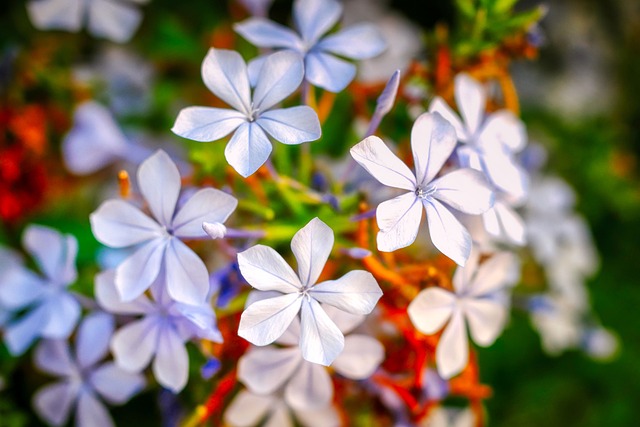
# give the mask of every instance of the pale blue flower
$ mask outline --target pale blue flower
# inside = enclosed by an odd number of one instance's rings
[[[202,77],[208,88],[218,97],[229,104],[234,109],[225,109],[206,107],[189,107],[181,110],[171,131],[185,138],[203,142],[218,140],[234,132],[225,150],[225,156],[230,165],[244,177],[251,175],[267,160],[272,150],[272,146],[269,136],[278,141],[290,145],[317,140],[321,135],[321,128],[317,115],[313,109],[307,106],[298,106],[287,108],[273,108],[279,103],[294,92],[299,86],[304,74],[302,61],[296,54],[289,52],[280,52],[269,56],[261,69],[252,95],[247,65],[236,51],[212,49],[208,53],[202,65]]]
[[[181,179],[176,165],[164,151],[160,150],[143,162],[138,169],[137,184],[153,216],[149,216],[132,204],[120,199],[105,201],[90,217],[92,230],[98,241],[112,248],[136,247],[136,251],[117,267],[115,280],[121,299],[131,301],[143,293],[156,279],[162,270],[166,276],[165,282],[170,296],[177,301],[195,305],[203,303],[209,292],[209,275],[204,262],[182,240],[208,237],[203,228],[204,222],[221,225],[237,207],[237,200],[228,194],[213,188],[200,189],[179,207],[178,200],[181,188]]]
[[[296,52],[304,58],[305,72],[305,79],[312,84],[332,92],[340,92],[353,80],[356,74],[355,65],[341,58],[360,60],[375,57],[385,49],[386,43],[375,26],[367,23],[356,24],[324,37],[323,36],[336,25],[343,11],[343,5],[335,0],[295,0],[293,7],[293,18],[296,31],[264,18],[254,17],[235,25],[235,30],[246,39],[258,47],[284,49]],[[256,70],[260,69],[264,56],[251,63],[251,68]]]
[[[53,229],[37,225],[30,225],[25,231],[23,237],[23,246],[32,255],[43,274],[39,275],[20,264],[3,271],[0,281],[0,304],[8,310],[15,313],[19,311],[24,313],[12,318],[5,327],[4,339],[10,353],[16,356],[22,354],[38,338],[67,339],[79,320],[81,309],[78,300],[66,288],[76,281],[77,273],[75,265],[77,250],[77,240],[72,235],[64,235]]]
[[[59,378],[57,382],[47,385],[36,392],[33,398],[33,405],[39,416],[52,425],[60,426],[66,424],[71,412],[75,407],[75,427],[113,427],[114,423],[101,400],[114,404],[123,404],[144,387],[145,381],[142,375],[124,371],[111,362],[97,364],[108,354],[108,347],[114,328],[113,316],[98,311],[86,317],[81,324],[76,335],[74,352],[65,340],[45,340],[39,344],[34,353],[34,364],[41,370]]]
[[[108,270],[96,276],[96,298],[103,309],[115,314],[138,315],[143,317],[122,327],[115,333],[111,342],[111,348],[117,365],[128,372],[140,372],[153,360],[152,369],[155,377],[160,384],[174,392],[182,390],[188,381],[189,369],[189,360],[185,345],[187,341],[196,338],[222,342],[222,336],[217,328],[215,314],[208,304],[191,305],[176,302],[169,297],[161,274],[151,288],[152,300],[143,295],[130,302],[123,302],[119,297],[115,282],[115,271]]]

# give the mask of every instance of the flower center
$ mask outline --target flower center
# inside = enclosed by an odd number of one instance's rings
[[[435,186],[431,185],[426,185],[428,186],[424,186],[418,187],[415,191],[415,196],[419,198],[424,200],[427,199],[432,196],[435,192],[437,188]]]
[[[260,111],[260,109],[254,107],[253,103],[251,103],[251,106],[250,111],[248,117],[249,122],[254,122],[258,118]]]

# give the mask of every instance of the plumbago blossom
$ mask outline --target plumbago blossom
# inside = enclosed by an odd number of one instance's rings
[[[189,371],[189,360],[185,345],[187,341],[198,338],[222,343],[222,337],[216,325],[215,315],[210,305],[205,303],[196,306],[173,301],[168,295],[166,286],[162,282],[164,276],[160,274],[150,290],[152,300],[143,295],[130,302],[121,301],[115,283],[115,273],[110,269],[96,276],[96,297],[99,304],[106,310],[112,313],[124,315],[138,315],[143,317],[121,327],[113,336],[110,345],[117,366],[128,372],[141,372],[153,359],[152,370],[159,384],[176,393],[182,390],[187,383]]]
[[[436,350],[436,362],[438,372],[442,378],[449,379],[462,371],[468,363],[468,353],[467,324],[474,341],[479,345],[486,347],[492,344],[504,328],[507,321],[509,308],[508,295],[509,286],[517,282],[519,275],[519,263],[513,254],[508,252],[496,253],[480,264],[480,254],[475,250],[464,267],[458,267],[452,280],[454,292],[437,287],[428,288],[420,292],[408,307],[408,314],[415,327],[422,333],[433,334],[437,332],[446,324]]]
[[[272,343],[281,337],[300,313],[301,328],[299,344],[302,356],[307,361],[327,366],[331,364],[344,349],[345,343],[343,334],[322,307],[321,303],[333,306],[348,313],[359,315],[370,314],[383,292],[370,272],[359,270],[351,271],[339,279],[316,283],[331,252],[334,242],[334,231],[318,218],[314,218],[293,236],[291,248],[299,266],[297,275],[280,255],[272,248],[262,245],[257,245],[237,254],[240,271],[248,283],[259,291],[275,291],[275,296],[254,302],[245,309],[241,317],[238,334],[255,345],[264,346]]]
[[[43,340],[34,351],[34,363],[37,368],[58,378],[57,382],[48,385],[37,391],[33,398],[33,405],[40,417],[52,425],[59,426],[65,425],[73,408],[75,411],[75,427],[111,427],[115,425],[101,399],[115,405],[125,403],[145,386],[145,379],[141,374],[125,372],[111,361],[99,364],[108,353],[109,344],[114,328],[114,321],[111,315],[99,311],[85,317],[79,327],[76,335],[73,353],[68,342],[64,340]]]
[[[178,206],[181,186],[180,174],[175,164],[164,151],[159,150],[140,165],[137,175],[137,184],[151,212],[152,218],[134,205],[123,200],[107,200],[90,217],[92,231],[97,240],[109,247],[120,248],[136,246],[136,250],[117,267],[115,281],[119,294],[123,301],[131,301],[144,293],[162,272],[169,295],[177,301],[193,305],[201,305],[209,294],[209,275],[204,262],[182,240],[206,238],[207,234],[202,227],[204,222],[212,224],[222,237],[225,231],[223,224],[236,208],[237,200],[232,196],[214,188],[204,188],[194,193],[182,206]]]
[[[253,17],[234,26],[235,30],[246,39],[258,47],[281,49],[295,52],[304,59],[305,79],[312,84],[332,92],[341,92],[356,77],[356,66],[340,57],[357,60],[367,59],[377,56],[385,49],[386,44],[380,33],[374,25],[366,23],[356,24],[332,34],[322,37],[336,25],[343,11],[343,5],[335,0],[295,0],[293,6],[293,19],[297,32],[293,31],[289,28],[261,17]],[[251,68],[258,71],[266,57],[261,56],[252,61]]]
[[[42,30],[64,30],[77,33],[85,25],[89,32],[96,37],[105,38],[115,42],[123,43],[130,40],[142,20],[142,14],[138,9],[138,5],[146,3],[150,0],[32,0],[27,3],[27,10],[30,18],[35,27]]]
[[[3,271],[0,280],[0,305],[13,313],[5,326],[4,339],[10,353],[15,356],[23,354],[35,340],[41,337],[51,339],[65,339],[69,337],[80,318],[81,306],[75,296],[69,292],[68,287],[76,281],[77,273],[75,263],[78,247],[76,238],[71,235],[65,235],[51,228],[38,225],[29,225],[24,232],[22,242],[27,252],[32,255],[42,274],[37,274],[21,264],[15,265]]]
[[[415,174],[376,136],[367,137],[351,149],[351,156],[383,185],[409,191],[395,198],[381,203],[376,210],[376,218],[380,230],[377,236],[378,250],[389,252],[408,246],[415,241],[422,217],[422,208],[426,213],[431,239],[436,248],[460,265],[464,265],[471,251],[472,241],[468,232],[451,211],[451,208],[469,214],[481,214],[491,208],[493,201],[493,194],[484,176],[479,172],[469,168],[459,169],[437,178],[435,178],[455,148],[456,137],[454,128],[437,113],[424,113],[416,119],[411,131],[411,143],[415,168]]]
[[[272,148],[269,136],[287,145],[294,145],[319,139],[321,135],[321,128],[316,112],[308,106],[297,106],[286,108],[273,108],[279,103],[296,91],[302,81],[304,72],[302,60],[293,52],[279,52],[268,56],[260,70],[252,95],[247,65],[239,54],[234,51],[211,48],[202,63],[202,79],[211,92],[230,105],[234,109],[225,109],[209,107],[188,107],[180,111],[172,130],[177,135],[193,140],[202,142],[218,140],[234,132],[225,149],[225,156],[229,164],[244,178],[252,174],[269,158]]]
[[[252,393],[265,396],[270,395],[282,389],[284,399],[289,407],[299,410],[324,408],[331,404],[334,392],[330,374],[324,366],[304,360],[299,344],[301,333],[301,322],[295,317],[288,329],[275,343],[281,346],[255,347],[240,358],[238,365],[238,378]],[[323,305],[323,309],[342,333],[346,335],[344,349],[332,364],[332,368],[341,375],[352,380],[362,380],[368,378],[384,359],[384,347],[377,339],[364,334],[351,332],[363,322],[366,316],[349,314],[331,306]],[[270,296],[256,295],[264,292],[254,291],[250,297],[248,303],[253,303],[259,298],[266,298]]]
[[[514,155],[525,147],[527,140],[524,124],[512,112],[503,109],[485,116],[486,93],[481,84],[465,73],[459,73],[454,80],[455,98],[462,120],[441,97],[435,97],[430,105],[429,111],[439,113],[454,126],[458,140],[462,143],[456,150],[457,156],[462,166],[472,168],[483,172],[493,187],[496,196],[494,206],[482,215],[484,227],[494,237],[513,244],[524,245],[526,241],[526,229],[523,221],[514,209],[519,206],[526,200],[528,188],[528,175]]]

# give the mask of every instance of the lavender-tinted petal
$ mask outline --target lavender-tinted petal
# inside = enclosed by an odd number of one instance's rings
[[[471,252],[472,242],[471,238],[468,232],[455,216],[450,212],[448,208],[433,198],[432,200],[423,202],[426,211],[431,239],[435,247],[441,252],[459,265],[464,266]]]
[[[108,362],[94,370],[91,374],[89,380],[94,389],[106,400],[110,403],[115,404],[122,404],[128,401],[134,395],[143,389],[145,385],[145,380],[142,374],[133,373],[125,371],[120,368],[113,362]]]
[[[285,144],[298,144],[319,139],[321,135],[321,127],[316,111],[307,106],[297,106],[288,108],[269,111],[263,114],[258,118],[257,123],[270,135],[276,140]]]
[[[80,317],[81,311],[81,307],[77,299],[68,293],[61,292],[50,297],[43,303],[43,307],[48,311],[48,317],[47,322],[42,331],[42,336],[46,338],[55,339],[65,339],[69,337],[73,331]]]
[[[61,381],[46,386],[38,390],[33,397],[32,404],[37,414],[49,423],[53,425],[60,426],[65,424],[69,417],[71,409],[77,398],[80,384],[75,382],[65,381]]]
[[[305,78],[314,85],[335,93],[342,91],[355,78],[356,72],[356,68],[353,64],[329,54],[317,51],[313,51],[308,53],[305,59]]]
[[[23,315],[20,319],[10,322],[5,328],[4,339],[10,354],[14,356],[21,356],[35,340],[42,335],[42,331],[48,320],[49,314],[46,306],[41,305]]]
[[[336,24],[342,13],[343,8],[340,2],[333,0],[295,0],[293,7],[293,16],[295,24],[303,39],[307,45],[312,45],[324,34],[328,31]]]
[[[76,339],[76,358],[80,368],[87,368],[95,364],[104,358],[108,355],[110,341],[114,331],[115,323],[112,315],[102,312],[94,312],[84,318],[78,329]]]
[[[100,207],[90,215],[91,228],[94,235],[98,241],[110,247],[117,248],[127,247],[147,241],[162,236],[162,229],[159,224],[136,207],[122,200],[108,200],[100,205]]]
[[[75,0],[44,0],[38,1],[34,0],[27,3],[27,11],[32,22],[35,27],[42,30],[59,29],[75,32],[79,31],[82,25],[82,20],[85,9],[83,2],[79,2]]]
[[[234,108],[248,117],[251,109],[250,87],[246,64],[240,54],[235,51],[211,48],[208,52],[202,64],[201,70],[203,81],[210,91]]]
[[[16,267],[3,270],[3,276],[0,280],[0,303],[5,308],[12,310],[18,310],[25,307],[42,298],[46,291],[46,287],[50,285],[46,283],[39,277],[29,270],[25,269],[21,266]]]
[[[147,202],[151,211],[158,222],[162,225],[169,226],[173,217],[181,187],[181,179],[180,174],[176,165],[167,153],[162,150],[158,150],[140,165],[137,172],[137,180],[140,191]]]
[[[48,227],[37,225],[30,225],[25,231],[23,235],[23,245],[34,257],[40,267],[48,279],[56,283],[65,284],[75,281],[77,274],[75,266],[75,260],[77,253],[77,240],[72,235],[64,235],[54,229]]]
[[[89,32],[95,36],[108,39],[115,42],[122,43],[129,41],[140,24],[142,19],[142,15],[140,11],[126,3],[103,0],[95,0],[89,4],[88,25]]]
[[[165,256],[166,284],[168,292],[172,299],[187,304],[198,305],[204,302],[209,292],[209,277],[207,269],[203,261],[187,246],[177,238],[173,238],[166,249]]]
[[[78,427],[115,427],[112,419],[103,403],[102,403],[96,398],[92,392],[84,390],[80,392],[76,412],[75,425]]]
[[[152,316],[148,316],[140,320],[128,324],[117,331],[113,336],[111,343],[111,348],[116,364],[121,368],[129,372],[139,372],[147,366],[156,352],[159,333],[159,327],[158,318]]]
[[[189,361],[187,352],[183,342],[175,331],[171,327],[166,327],[159,331],[157,353],[152,367],[154,375],[157,381],[163,386],[176,393],[182,390],[188,381],[188,375]]]
[[[154,239],[143,245],[132,255],[119,265],[116,270],[115,281],[120,297],[123,302],[128,302],[132,301],[141,295],[157,278],[160,271],[166,246],[165,240],[159,239]]]
[[[263,348],[254,348],[241,357],[238,363],[238,379],[251,391],[258,394],[269,394],[275,391],[288,381],[289,381],[299,367],[302,361],[300,351],[297,347],[283,348],[278,348],[271,346]]]
[[[141,314],[150,312],[154,307],[147,297],[143,294],[131,302],[124,302],[122,301],[115,284],[115,270],[107,270],[96,275],[95,280],[95,296],[99,305],[105,310],[115,314]]]
[[[303,59],[301,55],[291,50],[282,50],[268,56],[261,67],[253,94],[253,108],[259,112],[265,112],[278,103],[290,95],[299,87],[304,75],[304,66]]]
[[[259,17],[253,17],[234,25],[234,30],[244,38],[257,47],[270,48],[286,48],[298,50],[302,50],[302,42],[297,34],[289,28],[267,19]]]
[[[222,191],[211,188],[206,188],[198,191],[180,208],[173,221],[172,225],[174,235],[183,238],[192,238],[205,237],[206,233],[203,227],[203,223],[221,223],[225,222],[237,206],[238,200],[234,197]]]
[[[225,148],[225,156],[228,162],[239,174],[245,178],[252,174],[261,166],[266,162],[272,150],[272,146],[266,134],[258,124],[254,123],[245,123],[238,128]]]
[[[72,376],[76,370],[75,362],[72,358],[68,342],[61,340],[43,340],[37,346],[34,353],[34,365],[40,370],[49,374],[57,376]]]
[[[176,134],[182,137],[201,142],[215,141],[226,136],[247,120],[244,114],[234,110],[208,107],[187,107],[180,111],[171,130]]]
[[[337,55],[352,59],[360,60],[374,57],[383,52],[386,47],[386,43],[380,32],[375,25],[368,23],[359,23],[342,30],[334,34],[329,35],[316,44],[315,49],[327,51]]]

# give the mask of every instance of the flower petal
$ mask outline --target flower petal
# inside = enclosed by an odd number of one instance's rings
[[[246,65],[240,54],[234,51],[228,50],[210,48],[202,64],[201,72],[204,83],[209,89],[214,94],[247,117],[249,117],[251,112],[251,99],[249,79]]]
[[[327,51],[337,55],[356,60],[368,59],[376,56],[384,51],[386,47],[386,43],[379,30],[375,25],[368,23],[358,23],[328,36],[323,39],[316,45],[315,49]]]
[[[351,148],[350,152],[353,158],[375,178],[381,183],[387,186],[403,189],[413,192],[416,188],[416,181],[415,177],[411,171],[385,144],[378,136],[370,136]]]
[[[43,340],[37,346],[34,353],[34,365],[40,370],[49,374],[62,377],[65,376],[72,376],[76,371],[75,361],[73,360],[68,343],[64,340]]]
[[[318,284],[312,287],[309,292],[311,297],[322,303],[331,305],[343,311],[353,314],[359,314],[363,315],[371,312],[382,295],[382,291],[372,274],[363,270],[353,270],[344,275],[340,279],[327,281]]]
[[[40,417],[52,425],[60,426],[65,424],[69,417],[71,409],[77,398],[79,390],[79,383],[63,381],[60,381],[46,386],[38,390],[33,397],[32,404],[35,410]]]
[[[163,386],[176,393],[182,390],[188,381],[189,361],[187,352],[184,343],[172,327],[164,327],[159,331],[158,336],[157,352],[152,367],[154,375],[158,382]]]
[[[307,45],[313,45],[319,38],[333,27],[337,22],[343,10],[342,6],[338,1],[332,0],[296,0],[293,5],[293,16],[296,27],[302,36]]]
[[[518,202],[524,201],[527,196],[529,184],[529,176],[522,166],[517,163],[513,157],[502,153],[492,153],[482,156],[483,169],[489,180],[497,187]]]
[[[274,404],[275,398],[269,395],[265,396],[254,394],[246,390],[241,390],[229,405],[224,414],[224,419],[229,425],[240,427],[252,427],[259,424],[262,419],[269,413]]]
[[[153,317],[146,317],[142,319],[135,321],[124,326],[115,333],[111,341],[111,348],[115,361],[119,367],[129,372],[139,372],[147,366],[155,353],[157,349],[157,344],[159,337],[159,329],[158,320]]]
[[[225,148],[225,156],[228,162],[239,174],[245,178],[257,171],[259,167],[263,165],[269,157],[272,150],[272,146],[267,136],[260,126],[254,122],[243,124],[238,128]]]
[[[122,302],[127,302],[132,301],[141,295],[156,279],[160,271],[166,246],[167,246],[164,240],[158,238],[148,242],[139,248],[116,268],[115,282]]]
[[[377,235],[377,245],[379,250],[385,252],[391,252],[410,245],[415,241],[419,228],[422,217],[422,209],[420,201],[413,192],[409,192],[379,204],[376,210],[376,219],[380,230]]]
[[[264,130],[276,140],[282,143],[292,145],[316,140],[320,138],[321,134],[321,128],[317,114],[311,107],[305,106],[298,106],[282,109],[272,110],[260,115],[257,122]]]
[[[103,0],[95,0],[89,5],[88,23],[87,27],[94,36],[106,38],[115,42],[124,43],[130,40],[136,30],[139,26],[142,19],[142,14],[140,11],[126,3]]]
[[[48,310],[46,306],[41,305],[36,308],[24,314],[20,319],[12,321],[9,325],[5,326],[4,339],[10,354],[15,357],[22,355],[37,338],[41,336],[42,330],[46,325],[49,315]]]
[[[433,334],[440,330],[451,316],[455,308],[456,302],[456,297],[451,293],[441,288],[431,287],[420,292],[410,303],[407,311],[413,325],[421,332],[428,335]]]
[[[507,310],[505,306],[495,301],[488,299],[463,299],[464,314],[468,322],[471,336],[476,344],[485,347],[491,345],[504,329],[507,319]]]
[[[334,369],[340,374],[352,380],[362,380],[371,376],[384,359],[385,353],[384,346],[377,340],[367,335],[353,334],[345,337],[345,344],[343,352],[338,356],[333,365]]]
[[[462,313],[456,309],[453,314],[439,341],[436,351],[436,361],[438,373],[443,379],[447,380],[461,372],[466,366],[468,362],[468,342],[466,329]]]
[[[70,294],[65,292],[61,292],[51,296],[43,303],[43,307],[48,311],[48,317],[47,322],[41,332],[43,337],[53,339],[65,339],[69,337],[73,331],[81,315],[81,307],[77,299]]]
[[[169,226],[173,217],[181,187],[181,179],[180,174],[176,165],[166,152],[162,150],[158,150],[140,165],[137,172],[137,182],[141,192],[154,216],[161,225]]]
[[[459,265],[464,266],[468,258],[471,251],[472,241],[469,233],[453,214],[443,205],[434,199],[424,202],[429,228],[431,239],[436,248]]]
[[[319,364],[329,366],[342,351],[344,347],[344,336],[324,311],[318,302],[313,298],[303,298],[301,312],[301,327],[300,348],[304,359],[310,362]]]
[[[455,90],[455,97],[457,105],[466,124],[469,134],[473,135],[478,131],[483,119],[486,102],[486,96],[485,91],[481,84],[466,73],[460,73],[455,78],[454,84]]]
[[[329,405],[333,397],[333,386],[330,376],[324,367],[314,363],[302,361],[299,368],[287,385],[285,389],[285,399],[289,406],[298,410],[302,410],[314,408],[320,408]]]
[[[241,316],[238,332],[238,335],[255,345],[262,346],[272,343],[282,335],[297,315],[300,310],[303,297],[297,293],[292,293],[255,302],[245,309]]]
[[[94,235],[98,241],[110,247],[117,248],[127,247],[147,241],[162,236],[161,226],[157,222],[129,203],[122,200],[108,200],[100,205],[100,207],[90,215],[91,228]]]
[[[364,322],[367,316],[363,314],[353,314],[339,309],[331,305],[323,304],[322,308],[344,335],[350,333]],[[299,335],[299,324],[298,326],[298,337]],[[297,345],[297,338],[295,343]]]
[[[489,150],[493,150],[504,147],[511,152],[518,152],[522,150],[527,143],[527,138],[526,129],[523,122],[512,112],[508,110],[499,110],[488,116],[484,123],[478,139],[478,144],[484,148]]]
[[[44,283],[42,279],[34,273],[20,266],[12,268],[3,269],[3,276],[0,280],[0,303],[4,309],[18,310],[23,308],[42,298],[46,292],[47,288],[51,284]]]
[[[149,312],[153,309],[153,305],[143,293],[137,298],[130,302],[123,302],[115,285],[115,270],[106,270],[96,275],[94,280],[95,284],[94,290],[96,299],[99,305],[105,310],[115,314],[143,314]]]
[[[90,391],[82,390],[79,395],[77,404],[75,425],[78,427],[116,427],[108,411],[102,402],[100,402]]]
[[[235,110],[207,107],[195,107],[188,107],[181,110],[171,130],[175,134],[185,138],[201,142],[215,141],[226,136],[248,120],[245,115]]]
[[[85,12],[85,3],[74,0],[56,0],[34,1],[36,0],[27,2],[27,11],[32,22],[35,27],[41,30],[60,29],[75,32],[79,31],[82,25],[83,16]]]
[[[438,113],[454,127],[458,141],[463,142],[468,142],[472,139],[465,126],[462,122],[459,117],[447,103],[440,96],[435,96],[429,107],[429,112],[434,113]]]
[[[411,143],[415,167],[417,185],[422,186],[426,185],[433,180],[453,151],[456,145],[456,137],[454,128],[441,116],[437,113],[423,113],[416,120],[413,125],[411,132]]]
[[[76,340],[76,357],[79,367],[83,369],[92,366],[107,356],[109,349],[109,344],[114,331],[115,323],[112,315],[102,312],[94,312],[84,318],[78,329]]]
[[[217,223],[221,223],[225,222],[237,206],[238,200],[234,197],[222,191],[212,188],[199,189],[180,209],[173,220],[172,226],[174,235],[183,238],[193,238],[204,237],[207,235],[203,228],[203,222]]]
[[[291,243],[291,248],[298,264],[298,275],[303,286],[306,287],[311,286],[316,283],[332,250],[334,242],[334,235],[333,230],[322,221],[316,217],[301,229],[294,234]]]
[[[484,213],[482,217],[484,226],[488,233],[494,236],[505,240],[519,246],[524,246],[527,240],[526,235],[527,231],[526,226],[522,218],[509,206],[505,203],[497,201],[493,208]]]
[[[238,253],[238,263],[240,271],[245,280],[253,287],[262,291],[276,291],[284,293],[298,292],[303,288],[297,275],[279,254],[272,248],[262,245],[256,245],[242,252]]]
[[[258,394],[270,394],[279,388],[291,378],[301,364],[302,360],[301,354],[298,347],[287,348],[265,347],[267,348],[254,348],[241,357],[238,363],[238,379],[251,391]]]
[[[305,78],[313,85],[335,93],[339,92],[346,88],[356,75],[356,65],[329,54],[318,51],[310,51],[305,58]]]
[[[209,275],[206,267],[203,261],[190,248],[177,238],[172,238],[166,249],[165,255],[166,285],[170,296],[175,300],[186,304],[197,305],[202,303],[206,300],[209,290]]]
[[[128,401],[134,395],[143,389],[145,385],[145,380],[143,375],[125,371],[120,368],[113,362],[108,362],[98,368],[91,373],[89,381],[95,390],[105,399],[110,403],[115,404],[122,404]]]
[[[475,215],[483,213],[490,209],[494,203],[494,194],[489,183],[481,172],[468,168],[464,168],[455,170],[433,181],[432,185],[437,189],[432,196],[457,210],[464,213]]]
[[[258,47],[267,48],[285,48],[302,51],[302,42],[297,34],[288,27],[282,25],[262,17],[251,17],[233,26],[234,30],[249,42]]]
[[[291,50],[282,50],[268,56],[264,62],[260,70],[253,95],[253,107],[258,113],[267,111],[276,104],[280,102],[293,93],[300,85],[304,76],[304,66],[303,59],[300,54]]]
[[[77,274],[75,263],[78,247],[76,238],[71,235],[64,235],[57,231],[51,228],[37,225],[30,225],[23,234],[23,246],[32,254],[47,278],[54,282],[66,285],[76,280]]]

